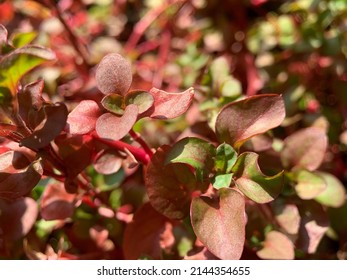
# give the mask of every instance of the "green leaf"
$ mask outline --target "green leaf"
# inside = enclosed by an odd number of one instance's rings
[[[285,115],[285,111],[283,99],[280,95],[270,94],[262,94],[231,103],[225,106],[218,115],[216,121],[216,133],[220,142],[225,142],[231,145],[235,148],[238,149],[245,141],[254,136],[265,132],[280,125],[284,119]]]
[[[165,160],[165,164],[174,163],[184,163],[189,165],[193,167],[196,171],[197,177],[201,180],[207,176],[212,169],[214,164],[213,159],[214,154],[215,156],[215,147],[210,143],[204,140],[197,138],[193,137],[189,137],[181,140],[176,143],[171,149],[167,155]]]
[[[234,178],[238,178],[235,181],[236,186],[249,198],[258,203],[265,203],[269,202],[273,200],[281,193],[283,185],[283,171],[273,176],[267,176],[262,173],[259,167],[258,162],[258,154],[251,152],[245,152],[239,156],[232,170],[234,173]]]
[[[12,34],[12,43],[15,48],[18,48],[23,47],[28,44],[32,42],[37,36],[37,32],[33,31],[32,32],[20,33]]]
[[[340,207],[344,204],[345,200],[346,191],[344,186],[343,185],[334,175],[324,172],[317,172],[318,175],[322,178],[323,178],[326,184],[326,189],[325,189],[317,196],[315,198],[316,201],[323,205],[336,208]]]
[[[119,115],[123,115],[124,113],[124,109],[125,105],[124,104],[124,100],[123,96],[116,94],[108,94],[102,99],[101,103],[104,108],[110,112]]]
[[[237,157],[237,152],[228,144],[224,143],[219,146],[218,146],[216,150],[215,163],[215,170],[218,172],[225,173],[229,173],[231,170],[236,161]]]
[[[126,105],[133,104],[138,106],[139,110],[139,114],[145,113],[146,112],[152,107],[154,103],[154,99],[152,95],[148,92],[147,91],[135,90],[137,91],[132,91],[128,93],[125,97],[125,103]]]
[[[231,189],[221,189],[219,192],[219,197],[214,199],[204,196],[194,198],[191,205],[191,222],[195,233],[197,237],[208,249],[211,252],[220,259],[225,259],[229,260],[234,259],[240,259],[243,250],[245,239],[245,225],[246,221],[245,216],[245,201],[243,195],[236,191]]]
[[[47,61],[53,60],[56,58],[54,53],[50,50],[46,48],[38,46],[27,46],[16,50],[8,54],[1,58],[0,62],[0,101],[4,96],[4,91],[2,88],[8,88],[13,95],[15,94],[17,85],[20,79],[28,72],[34,68]]]
[[[230,186],[232,179],[233,174],[222,174],[218,175],[217,174],[214,178],[213,176],[212,183],[214,188],[218,189],[222,188],[226,188]]]
[[[295,175],[297,182],[295,189],[297,193],[300,198],[306,200],[315,198],[317,196],[325,190],[327,186],[325,180],[320,176],[312,172],[305,170],[301,170],[297,172],[296,171]]]

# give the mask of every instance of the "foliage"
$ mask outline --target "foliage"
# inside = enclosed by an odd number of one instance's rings
[[[84,1],[17,0],[0,2],[0,170],[0,259],[346,259],[347,246],[346,199],[347,170],[346,166],[347,128],[346,109],[346,35],[344,30],[347,7],[345,1],[317,1],[305,0],[283,1],[168,1]]]

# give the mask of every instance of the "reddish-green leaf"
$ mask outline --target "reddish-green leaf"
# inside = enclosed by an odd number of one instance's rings
[[[25,146],[32,149],[39,149],[44,147],[48,145],[55,137],[59,135],[61,131],[65,128],[68,112],[65,104],[61,103],[57,103],[52,105],[44,105],[40,111],[42,110],[43,118],[38,126],[34,130],[34,131],[30,136],[25,138],[21,141],[21,145]]]
[[[183,92],[179,93],[170,93],[153,87],[150,91],[154,99],[154,108],[150,116],[151,118],[160,119],[170,119],[175,118],[181,115],[187,111],[193,99],[194,95],[194,89],[190,88]]]
[[[258,203],[265,203],[269,202],[273,200],[281,193],[283,185],[283,171],[273,176],[267,176],[263,174],[259,167],[258,162],[258,154],[251,152],[245,152],[239,156],[235,164],[232,169],[234,173],[234,178],[236,186],[248,197],[254,201]]]
[[[219,191],[219,198],[210,198],[205,196],[201,196],[193,199],[191,206],[191,220],[194,231],[198,239],[216,256],[221,259],[239,259],[242,253],[245,240],[245,201],[243,196],[237,191],[230,189],[223,189]]]
[[[167,155],[165,162],[166,164],[171,163],[184,163],[192,166],[196,171],[198,179],[203,179],[203,177],[206,177],[213,167],[214,163],[213,158],[215,154],[215,147],[210,143],[204,140],[197,138],[193,137],[189,137],[181,140],[175,143]]]
[[[124,103],[124,97],[118,94],[108,94],[102,99],[101,103],[104,108],[110,112],[119,115],[123,115],[124,113],[125,104]]]
[[[8,242],[17,240],[26,235],[30,231],[36,220],[38,213],[38,208],[36,202],[31,198],[25,197],[27,198],[20,198],[12,202],[5,201],[0,198],[0,230],[2,238],[5,243]],[[0,248],[5,244],[0,243]]]
[[[41,199],[41,215],[43,219],[48,220],[65,219],[71,217],[74,211],[75,207],[74,203],[75,201],[76,195],[67,193],[62,183],[53,183],[55,184],[50,184],[46,187]]]
[[[227,105],[222,109],[217,117],[216,124],[216,131],[218,139],[222,142],[225,142],[238,149],[245,141],[254,136],[265,132],[280,125],[284,119],[285,115],[285,111],[283,99],[280,95],[270,94],[264,94],[246,98],[246,99],[234,102]]]
[[[294,246],[291,240],[285,235],[277,231],[270,231],[266,236],[266,238],[263,245],[264,247],[256,253],[262,259],[277,259],[290,260],[294,259],[295,255],[294,254]]]
[[[132,82],[132,73],[131,66],[130,62],[123,57],[119,54],[115,53],[110,53],[103,58],[99,64],[96,71],[96,81],[98,89],[104,94],[109,94],[114,93],[122,95],[126,94]]]
[[[109,150],[103,151],[97,155],[97,156],[93,164],[96,171],[99,173],[107,175],[110,174],[117,172],[122,166],[123,159],[122,159],[118,153],[113,150]]]
[[[148,92],[146,91],[136,90],[128,93],[125,97],[125,101],[126,105],[133,104],[138,106],[139,108],[139,114],[144,114],[152,107],[154,103],[154,99],[152,95]]]
[[[106,113],[99,117],[96,123],[96,131],[99,137],[108,139],[113,140],[118,140],[124,137],[128,133],[135,123],[137,119],[138,113],[138,107],[135,105],[128,105],[125,110],[123,116],[120,117],[110,113]]]
[[[322,129],[314,127],[310,127],[296,132],[286,138],[284,142],[284,147],[281,153],[281,159],[284,166],[288,168],[302,168],[306,169],[310,171],[316,170],[321,164],[325,155],[328,143],[327,137],[325,133]]]
[[[327,187],[325,180],[318,174],[305,170],[299,170],[295,175],[297,183],[295,186],[295,189],[299,197],[306,200],[308,199],[312,199],[316,197],[326,189]]]
[[[172,219],[183,219],[189,212],[190,203],[192,194],[197,188],[196,180],[194,175],[190,169],[186,164],[179,163],[169,164],[165,164],[165,161],[170,150],[170,146],[163,146],[157,150],[157,151],[152,158],[147,168],[145,179],[145,183],[150,202],[154,208],[160,213]]]
[[[23,196],[28,194],[34,188],[41,178],[43,171],[41,163],[41,159],[35,161],[30,164],[24,168],[21,163],[15,164],[15,166],[12,165],[12,162],[16,160],[16,152],[10,151],[0,155],[0,198],[12,200]],[[19,167],[21,169],[16,169]]]
[[[274,211],[275,217],[280,226],[288,233],[291,234],[297,234],[299,229],[301,217],[300,216],[298,208],[295,204],[287,203],[283,200],[279,199],[276,199],[272,205],[272,207]]]
[[[93,100],[82,100],[69,114],[67,119],[68,129],[69,133],[74,134],[86,134],[90,132],[95,129],[97,119],[100,115],[99,105]]]
[[[124,234],[123,248],[125,259],[131,260],[138,259],[142,257],[148,257],[152,259],[161,259],[162,257],[161,241],[165,232],[165,227],[167,223],[170,223],[169,219],[161,215],[156,211],[152,207],[149,203],[145,203],[135,214],[133,220],[126,228]]]
[[[325,172],[317,172],[318,175],[322,178],[323,178],[326,184],[326,188],[317,196],[315,198],[316,201],[323,205],[336,208],[340,207],[344,204],[345,200],[346,192],[345,188],[341,182],[333,175]]]

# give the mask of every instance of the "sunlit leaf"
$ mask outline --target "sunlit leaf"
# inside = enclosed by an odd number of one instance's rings
[[[238,148],[247,140],[253,136],[260,134],[280,125],[284,119],[285,115],[285,111],[283,99],[280,95],[270,94],[262,94],[231,103],[227,105],[222,109],[217,117],[216,124],[216,131],[218,139],[222,142],[226,142],[236,148]]]
[[[120,117],[110,113],[106,113],[99,117],[96,123],[96,131],[99,137],[108,139],[113,140],[118,140],[124,137],[128,133],[135,123],[137,119],[138,113],[138,107],[135,105],[130,105],[126,107],[123,115]]]
[[[154,99],[152,95],[148,92],[146,91],[137,90],[135,91],[130,91],[125,97],[125,101],[126,105],[133,104],[138,106],[139,110],[139,114],[142,114],[147,112],[152,107],[154,103]]]
[[[317,172],[318,175],[322,178],[323,178],[326,184],[326,188],[319,194],[315,198],[315,200],[319,202],[320,204],[331,207],[336,207],[336,208],[340,207],[344,204],[345,200],[346,191],[344,186],[342,184],[334,175],[324,172]]]
[[[262,259],[273,259],[277,260],[281,259],[286,260],[290,260],[294,259],[294,246],[291,240],[285,235],[277,231],[270,231],[266,236],[266,238],[263,245],[264,247],[256,253]]]
[[[156,119],[170,119],[175,118],[181,115],[187,111],[193,99],[194,95],[194,89],[190,88],[180,93],[170,93],[153,87],[150,91],[154,99],[154,106],[153,113],[151,109],[150,117]]]
[[[318,174],[305,170],[299,170],[295,175],[297,183],[295,186],[295,189],[299,197],[303,199],[312,199],[314,198],[324,191],[327,187],[325,180]]]
[[[29,32],[12,34],[12,36],[11,40],[14,47],[17,48],[23,47],[28,44],[32,42],[37,36],[37,32],[33,31]]]
[[[167,155],[165,162],[166,164],[171,163],[184,163],[188,164],[193,167],[196,171],[197,175],[199,179],[206,177],[213,167],[214,163],[213,161],[213,157],[215,154],[215,147],[210,143],[204,140],[197,138],[193,137],[189,137],[181,140],[175,143]]]
[[[245,201],[243,196],[237,191],[230,189],[221,189],[219,192],[219,197],[214,198],[210,198],[206,196],[202,196],[194,198],[191,205],[191,222],[195,233],[198,239],[216,256],[221,259],[239,259],[242,253],[245,240],[245,225],[246,221],[245,216]]]
[[[281,193],[283,186],[283,171],[273,176],[267,176],[263,174],[259,167],[258,162],[258,154],[251,152],[245,152],[239,156],[232,170],[234,173],[235,183],[238,188],[248,197],[254,201],[258,203],[265,203],[269,202],[273,200]]]
[[[100,115],[99,105],[93,100],[82,100],[69,114],[67,120],[68,127],[68,131],[72,134],[86,134],[90,132],[95,129],[97,119]]]
[[[215,168],[217,172],[226,173],[227,173],[231,172],[232,168],[235,163],[237,158],[237,154],[235,150],[229,145],[225,143],[224,143],[219,146],[218,146],[216,150],[215,163]]]
[[[310,127],[305,129],[300,130],[287,137],[284,142],[284,147],[281,153],[281,159],[284,166],[288,168],[302,168],[306,169],[310,171],[316,170],[321,164],[325,155],[328,143],[327,136],[323,130],[315,127]]]
[[[232,181],[233,174],[221,174],[214,176],[212,179],[212,184],[214,188],[218,189],[222,188],[226,188],[230,186]]]

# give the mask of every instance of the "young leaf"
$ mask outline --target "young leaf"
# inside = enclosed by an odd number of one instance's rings
[[[301,219],[300,214],[298,208],[295,204],[286,204],[286,202],[282,200],[278,199],[275,199],[272,205],[272,208],[274,212],[276,220],[283,229],[289,234],[298,234]]]
[[[225,142],[238,149],[245,141],[254,136],[265,132],[281,124],[285,116],[285,111],[283,99],[280,95],[270,94],[262,94],[231,103],[225,106],[220,112],[217,117],[216,124],[216,133],[220,142]]]
[[[296,172],[296,176],[297,184],[295,185],[295,189],[297,193],[297,194],[300,198],[305,200],[312,199],[316,197],[326,189],[327,187],[325,180],[319,175],[306,170],[298,170],[300,171]]]
[[[32,42],[37,36],[38,35],[37,32],[33,31],[29,32],[12,34],[12,38],[11,39],[12,43],[15,48],[19,48],[24,46]]]
[[[328,143],[327,137],[325,133],[322,129],[314,127],[310,127],[298,131],[287,137],[284,142],[284,147],[281,153],[281,159],[284,166],[288,168],[295,168],[297,169],[302,168],[307,170],[312,171],[316,170],[321,164],[325,155]]]
[[[245,152],[240,155],[232,169],[234,173],[235,183],[238,188],[249,198],[258,203],[265,203],[269,202],[273,200],[281,193],[283,185],[283,171],[273,176],[267,176],[263,174],[259,167],[258,162],[258,154],[251,152]]]
[[[108,94],[102,99],[101,103],[104,108],[110,112],[121,116],[122,115],[124,114],[124,97],[118,94]]]
[[[324,172],[317,172],[317,176],[318,175],[322,178],[323,178],[326,184],[326,189],[316,196],[315,199],[317,201],[321,204],[326,206],[333,207],[337,208],[342,206],[344,204],[345,200],[346,191],[344,186],[342,184],[334,175]]]
[[[138,259],[142,257],[149,257],[152,259],[162,259],[162,250],[160,245],[160,241],[165,230],[165,225],[171,222],[167,218],[161,215],[156,211],[153,208],[149,203],[145,203],[135,214],[133,220],[130,224],[128,224],[125,230],[124,235],[123,247],[125,259],[130,260],[134,260]]]
[[[277,231],[271,231],[266,235],[266,239],[264,243],[264,247],[256,253],[262,259],[273,259],[277,260],[281,259],[286,260],[290,260],[294,259],[295,255],[294,254],[294,246],[291,240],[285,235]]]
[[[43,171],[40,159],[33,162],[25,168],[20,169],[16,169],[12,167],[2,168],[11,163],[2,163],[3,160],[7,161],[9,154],[14,160],[15,153],[12,151],[10,151],[0,155],[0,198],[12,200],[26,195],[34,188],[41,178]]]
[[[169,152],[165,160],[165,164],[172,163],[183,163],[187,164],[191,166],[195,169],[199,179],[206,177],[213,167],[213,157],[215,154],[215,147],[210,143],[204,140],[197,138],[193,137],[189,137],[181,140],[174,144],[174,145]]]
[[[125,97],[125,101],[126,105],[133,104],[138,106],[139,108],[139,114],[142,114],[147,112],[152,107],[154,103],[154,99],[152,95],[148,92],[146,91],[136,90],[128,93]]]
[[[8,88],[13,96],[16,91],[17,84],[22,77],[28,72],[39,65],[47,61],[53,60],[56,58],[54,53],[50,50],[42,47],[36,46],[27,46],[22,48],[15,50],[4,56],[0,60],[0,69],[2,73],[2,77],[0,81],[0,88],[3,87]]]
[[[232,259],[240,259],[242,253],[245,240],[245,201],[243,196],[237,191],[230,189],[222,189],[219,191],[220,199],[214,199],[204,196],[194,198],[191,205],[191,222],[195,233],[198,239],[216,256],[221,259],[231,260]]]
[[[182,219],[188,215],[191,198],[193,192],[198,189],[194,175],[186,164],[179,163],[169,164],[165,164],[167,156],[170,151],[170,146],[163,146],[157,150],[157,151],[152,158],[147,168],[145,179],[145,183],[150,202],[154,208],[160,213],[172,219]]]
[[[43,118],[40,123],[36,128],[35,126],[34,132],[29,136],[25,138],[21,141],[21,145],[28,147],[32,149],[38,149],[42,148],[46,146],[57,136],[58,136],[65,127],[68,113],[66,105],[62,103],[57,103],[52,105],[50,104],[44,105],[38,114],[42,113]]]
[[[31,198],[27,197],[25,198],[20,198],[12,202],[10,202],[0,199],[0,230],[1,234],[4,239],[5,243],[11,241],[15,241],[28,234],[35,222],[38,214],[38,210],[37,203]],[[0,243],[0,249],[1,247],[1,241]]]
[[[96,131],[99,137],[108,139],[113,140],[118,140],[124,137],[128,133],[135,123],[137,119],[138,113],[138,107],[135,105],[128,105],[125,110],[123,116],[120,117],[110,113],[106,113],[99,117],[96,123]]]
[[[68,129],[69,133],[74,134],[86,134],[90,132],[95,129],[97,119],[100,115],[99,105],[93,100],[82,100],[69,114],[67,119]]]
[[[121,95],[125,95],[129,89],[132,82],[132,73],[131,66],[130,62],[123,57],[119,54],[115,53],[110,53],[103,58],[99,64],[96,71],[96,80],[97,86],[102,93],[106,95],[108,94],[115,93]]]
[[[224,143],[219,146],[218,146],[216,150],[215,163],[215,168],[217,172],[226,173],[230,173],[232,169],[232,168],[235,163],[237,159],[237,154],[235,150],[229,145],[225,143]]]
[[[187,111],[193,99],[194,95],[194,89],[190,88],[183,92],[179,93],[170,93],[153,87],[150,91],[154,99],[154,109],[151,113],[150,117],[156,119],[170,119],[175,118],[181,115]]]
[[[54,183],[46,186],[46,187],[41,199],[41,215],[43,219],[48,220],[54,220],[58,219],[62,220],[71,217],[74,211],[75,207],[74,203],[75,201],[76,195],[67,193],[62,183]]]
[[[213,187],[217,189],[224,188],[225,188],[229,187],[232,181],[232,178],[233,174],[219,174],[221,175],[216,175],[212,180]]]

